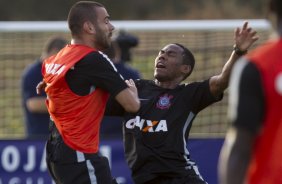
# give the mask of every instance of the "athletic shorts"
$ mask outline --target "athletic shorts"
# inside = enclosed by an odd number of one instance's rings
[[[153,179],[142,184],[206,184],[208,183],[204,181],[198,177],[194,176],[196,177],[186,176],[188,177],[166,177],[160,176],[158,177]]]
[[[116,180],[111,176],[111,174],[108,159],[98,153],[93,153],[89,154],[74,150],[65,144],[57,130],[55,128],[51,129],[51,133],[46,145],[46,159],[48,170],[52,178],[56,184],[117,184]]]
[[[97,154],[97,158],[89,160],[86,160],[82,162],[65,164],[55,163],[51,161],[47,161],[48,168],[49,172],[53,179],[56,184],[117,184],[117,182],[112,177],[110,171],[108,160],[106,157],[98,156]]]

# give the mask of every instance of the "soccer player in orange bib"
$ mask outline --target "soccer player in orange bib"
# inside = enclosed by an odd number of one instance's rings
[[[282,148],[281,144],[282,136],[282,41],[281,37],[282,33],[282,0],[269,0],[269,9],[277,18],[274,23],[278,34],[277,38],[268,41],[264,44],[238,61],[234,67],[232,72],[231,81],[229,107],[229,118],[233,125],[227,133],[225,142],[220,157],[219,169],[220,183],[223,184],[282,184],[282,160],[281,162]]]

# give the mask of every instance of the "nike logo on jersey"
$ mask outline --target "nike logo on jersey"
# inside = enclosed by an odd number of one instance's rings
[[[126,128],[129,129],[135,129],[133,128],[138,127],[139,130],[143,132],[149,132],[147,133],[154,132],[161,132],[159,131],[167,132],[168,130],[167,124],[166,120],[154,121],[152,120],[140,119],[140,116],[136,116],[135,118],[128,120],[125,124]]]

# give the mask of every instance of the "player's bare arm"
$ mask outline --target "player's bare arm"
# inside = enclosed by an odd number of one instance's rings
[[[122,106],[127,112],[135,113],[139,110],[140,106],[140,101],[139,101],[137,89],[133,80],[132,79],[124,81],[127,83],[128,87],[128,88],[123,90],[119,93],[117,94],[115,98]]]
[[[27,107],[30,112],[37,113],[48,113],[48,111],[45,103],[46,97],[38,96],[30,98],[26,101],[26,103]]]
[[[223,184],[239,184],[244,183],[243,178],[245,178],[245,176],[249,162],[250,162],[252,150],[252,146],[249,146],[254,144],[256,136],[252,133],[242,128],[238,128],[234,127],[229,130],[228,131],[226,137],[228,141],[225,141],[224,145],[223,146],[224,148],[221,154],[220,159],[219,175],[221,179],[220,183]]]
[[[234,34],[234,39],[236,50],[238,51],[233,50],[229,59],[225,64],[223,68],[221,73],[218,75],[211,77],[209,84],[211,93],[216,97],[220,95],[228,86],[231,70],[234,64],[240,56],[252,46],[254,42],[258,40],[257,32],[250,27],[248,26],[248,22],[244,22],[242,28],[236,28]]]

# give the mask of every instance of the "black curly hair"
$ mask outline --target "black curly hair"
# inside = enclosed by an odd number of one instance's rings
[[[192,72],[194,68],[195,63],[195,59],[193,54],[192,53],[188,48],[181,44],[177,43],[172,43],[182,48],[183,50],[183,64],[188,65],[190,65],[191,69],[191,71],[187,74],[185,75],[183,80],[185,80]]]

